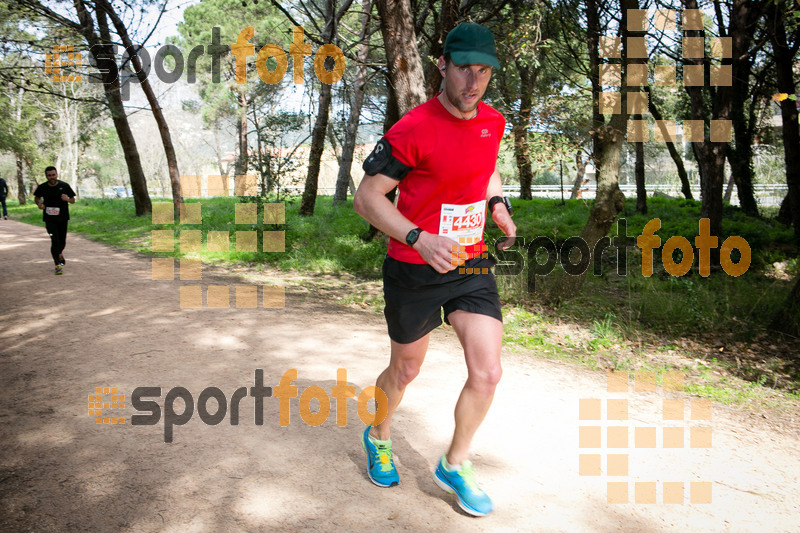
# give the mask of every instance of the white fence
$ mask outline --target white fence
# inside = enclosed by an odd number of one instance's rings
[[[779,206],[788,191],[788,186],[784,184],[754,184],[754,195],[759,206]],[[533,197],[558,199],[562,199],[562,188],[558,185],[532,185],[531,190]],[[656,192],[677,198],[684,198],[679,185],[647,185],[646,189],[649,197],[653,196]],[[112,191],[106,188],[105,197],[131,197],[130,188],[114,187]],[[168,198],[172,196],[170,189],[149,188],[150,196],[156,198]],[[591,183],[583,187],[582,199],[594,199],[596,192],[596,183]],[[620,185],[620,189],[627,198],[634,198],[636,194],[636,187],[632,184]],[[81,188],[80,194],[85,197],[98,197],[103,196],[98,189],[88,188]],[[503,187],[505,194],[512,197],[519,197],[520,186],[507,185]],[[281,188],[282,193],[294,195],[302,194],[303,186]],[[332,187],[318,187],[318,195],[333,195],[336,190]],[[736,187],[733,188],[730,204],[739,206],[739,202]],[[693,197],[698,200],[701,198],[699,184],[691,187]],[[563,199],[570,199],[571,186],[565,185],[563,189]]]
[[[788,186],[784,184],[754,184],[754,195],[759,206],[779,206],[788,191]],[[540,197],[558,199],[562,198],[562,188],[558,185],[533,185],[531,189],[533,197]],[[646,185],[647,197],[652,197],[656,192],[677,198],[684,198],[679,185]],[[596,192],[596,183],[591,183],[583,188],[582,198],[594,200]],[[627,198],[636,198],[636,186],[632,184],[627,184],[618,186]],[[503,189],[506,194],[513,197],[519,197],[520,186],[504,186]],[[699,185],[691,185],[691,191],[694,199],[700,200],[701,194]],[[736,188],[734,185],[732,192],[730,203],[736,206],[740,205]],[[569,199],[571,194],[571,185],[563,187],[563,199]]]

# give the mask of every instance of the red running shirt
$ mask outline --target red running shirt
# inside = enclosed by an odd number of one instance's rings
[[[398,185],[399,197],[397,206],[400,212],[417,226],[430,233],[439,234],[442,204],[466,205],[485,200],[490,178],[495,169],[501,140],[505,127],[505,120],[499,112],[482,102],[478,104],[478,116],[469,120],[459,119],[448,112],[438,99],[435,97],[405,114],[384,136],[392,148],[392,155],[412,169]],[[388,255],[396,260],[417,264],[426,264],[419,253],[405,243],[391,238],[388,248]],[[466,248],[468,259],[477,256],[486,249],[482,241]]]

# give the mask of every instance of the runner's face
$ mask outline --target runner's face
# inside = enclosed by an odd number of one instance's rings
[[[445,96],[451,105],[463,114],[470,114],[475,111],[486,90],[492,74],[492,67],[478,64],[468,65],[456,65],[452,63],[448,63],[443,73],[445,80]]]
[[[46,178],[48,182],[50,185],[54,185],[57,183],[58,179],[58,175],[56,170],[50,170],[46,172]]]

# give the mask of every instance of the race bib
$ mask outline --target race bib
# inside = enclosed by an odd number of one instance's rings
[[[482,200],[474,203],[462,205],[450,204],[443,204],[441,209],[439,235],[448,237],[458,242],[460,238],[470,238],[476,240],[482,239],[485,220],[485,212],[486,201]]]
[[[46,207],[44,212],[48,215],[59,215],[60,213],[60,208],[58,207]]]

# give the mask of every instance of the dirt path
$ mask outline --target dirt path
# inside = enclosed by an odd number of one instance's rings
[[[180,309],[179,286],[193,282],[151,280],[151,259],[69,235],[65,275],[53,276],[44,229],[7,220],[0,227],[0,531],[373,531],[391,529],[418,531],[788,531],[800,528],[800,442],[797,420],[784,422],[778,432],[765,419],[714,405],[712,421],[691,420],[690,400],[678,393],[607,393],[605,374],[518,354],[504,355],[504,375],[492,409],[473,446],[479,480],[495,502],[497,511],[482,520],[468,517],[432,482],[430,470],[446,445],[452,428],[452,409],[466,372],[452,331],[436,330],[421,376],[409,387],[393,428],[401,485],[381,490],[367,480],[359,437],[363,428],[353,400],[348,401],[348,426],[337,427],[335,401],[326,423],[314,428],[301,421],[297,398],[291,400],[290,426],[279,427],[277,398],[264,399],[264,425],[253,424],[253,397],[241,399],[239,425],[230,425],[230,411],[220,425],[204,425],[196,412],[189,423],[174,428],[174,443],[164,443],[164,425],[131,426],[130,394],[137,386],[163,387],[159,405],[172,387],[186,387],[197,400],[204,387],[217,386],[229,400],[238,387],[253,387],[255,369],[263,369],[264,384],[275,387],[286,370],[296,368],[299,393],[315,384],[331,394],[338,368],[347,369],[347,381],[359,391],[372,383],[387,361],[387,339],[381,316],[347,309],[308,293],[287,293],[285,309]],[[87,412],[87,398],[98,387],[115,387],[126,396],[126,408],[105,412],[126,418],[123,425],[96,425]],[[606,399],[628,399],[628,421],[579,421],[580,399],[601,399],[603,419],[608,415]],[[662,421],[663,398],[685,399],[685,421]],[[602,427],[602,448],[579,448],[580,425]],[[627,426],[628,448],[608,449],[606,426]],[[579,454],[600,456],[600,476],[579,476]],[[712,448],[689,448],[691,428],[711,427]],[[608,504],[608,482],[626,483],[631,504]],[[679,450],[663,448],[664,427],[686,427]],[[609,476],[607,456],[628,454],[628,475]],[[684,483],[683,504],[664,504],[665,482]],[[655,486],[656,504],[634,503],[636,482],[643,495]],[[656,448],[634,448],[636,435],[646,436],[653,430]],[[711,503],[691,504],[691,498],[703,497],[703,486],[695,482],[711,482]],[[204,272],[202,285],[232,282]]]

